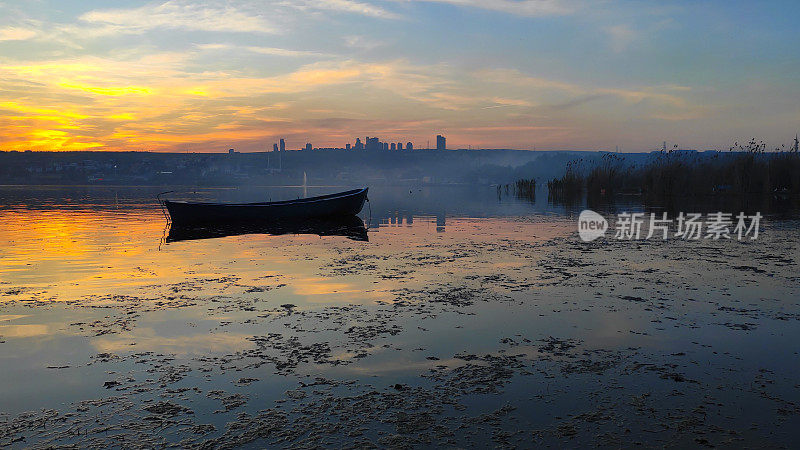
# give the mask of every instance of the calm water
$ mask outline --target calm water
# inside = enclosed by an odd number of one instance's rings
[[[157,188],[24,188],[0,187],[0,443],[22,447],[58,445],[187,446],[343,445],[418,446],[554,445],[789,446],[800,436],[800,354],[800,296],[798,219],[791,215],[769,215],[758,241],[597,241],[588,245],[577,238],[574,208],[551,205],[540,192],[533,203],[487,187],[371,189],[369,204],[361,214],[368,227],[368,242],[339,236],[250,234],[166,243],[167,223],[153,196]],[[304,194],[301,187],[267,189],[210,189],[169,194],[175,198],[235,201],[295,198]],[[309,196],[341,188],[309,188]]]

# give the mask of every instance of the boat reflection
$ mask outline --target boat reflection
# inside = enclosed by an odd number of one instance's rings
[[[313,219],[308,219],[301,221],[239,222],[209,223],[194,225],[182,225],[173,223],[169,225],[169,230],[165,240],[166,243],[190,240],[207,239],[252,234],[284,235],[289,234],[313,234],[321,236],[341,236],[356,241],[368,241],[367,230],[363,221],[360,217],[353,215],[348,216]]]

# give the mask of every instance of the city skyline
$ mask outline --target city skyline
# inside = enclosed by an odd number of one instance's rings
[[[83,2],[4,2],[0,8],[0,150],[129,150],[190,152],[269,151],[281,136],[298,149],[310,142],[321,148],[337,147],[354,136],[382,136],[388,144],[414,142],[421,149],[437,134],[447,136],[449,148],[487,148],[648,151],[659,148],[664,140],[684,148],[724,149],[754,137],[773,147],[790,143],[800,125],[800,90],[796,81],[800,68],[794,19],[800,10],[796,2],[635,2],[590,3],[577,0],[474,0],[378,1],[333,0],[284,2],[220,1],[132,1],[108,6]]]

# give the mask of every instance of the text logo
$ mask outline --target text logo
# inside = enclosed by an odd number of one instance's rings
[[[585,242],[590,242],[604,235],[608,228],[608,223],[604,217],[597,213],[591,210],[585,210],[580,213],[578,220],[578,233],[581,239]]]

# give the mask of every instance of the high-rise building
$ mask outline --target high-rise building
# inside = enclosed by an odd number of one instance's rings
[[[280,151],[282,152],[286,151],[285,139],[280,139]]]
[[[411,150],[413,150],[413,143],[411,142],[407,142],[406,147],[406,149],[410,151]]]
[[[396,145],[395,143],[391,143],[390,148],[390,150],[396,150]]]
[[[357,138],[355,144],[355,150],[361,151],[359,150],[364,150],[364,145],[360,140],[360,138]]]
[[[347,150],[351,150],[351,144],[349,143],[347,143],[345,149]]]
[[[279,144],[275,143],[273,145],[273,152],[277,152],[278,150],[278,145]]]
[[[402,142],[398,142],[397,145],[397,150],[403,150],[403,146]]]
[[[235,152],[236,151],[232,148],[228,150],[229,155],[230,154],[234,154]]]
[[[437,135],[436,140],[437,138],[437,150],[445,150],[446,148],[446,139],[445,137],[441,135]]]
[[[388,151],[389,149],[389,144],[384,142],[381,146],[384,151]]]
[[[305,147],[306,152],[307,151],[311,151],[312,149],[313,148],[311,143],[307,143]]]
[[[383,147],[379,140],[380,139],[376,137],[370,138],[371,137],[366,137],[366,143],[365,147],[367,151],[380,151]]]

